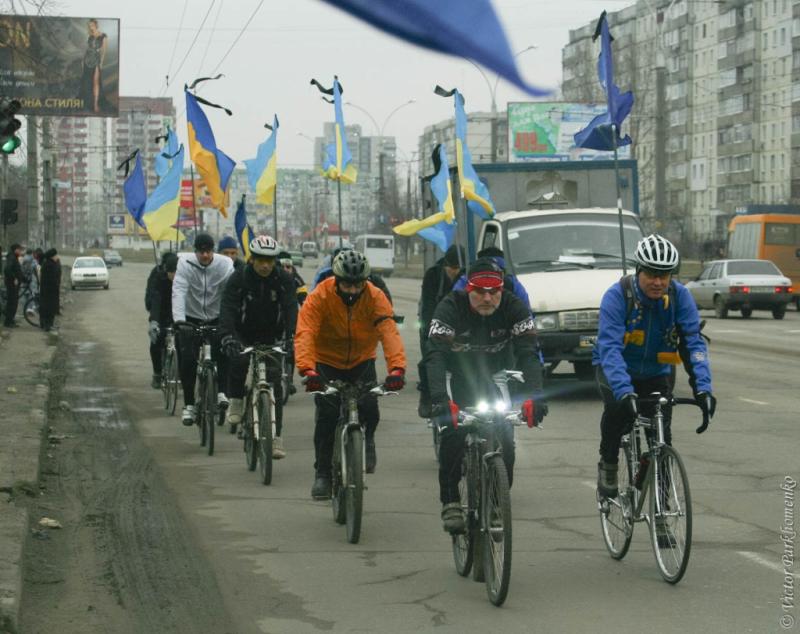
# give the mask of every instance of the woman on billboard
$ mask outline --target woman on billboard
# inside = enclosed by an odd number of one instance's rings
[[[97,19],[90,19],[87,24],[88,30],[87,47],[83,57],[82,92],[82,96],[86,109],[98,113],[107,108],[107,103],[102,91],[102,81],[101,70],[104,62],[108,44],[106,34],[100,31]]]

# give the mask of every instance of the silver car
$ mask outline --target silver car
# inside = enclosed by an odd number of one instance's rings
[[[792,300],[793,290],[790,280],[769,260],[756,260],[732,259],[707,262],[698,278],[686,284],[699,308],[713,308],[717,317],[722,319],[727,318],[729,310],[740,310],[743,317],[749,318],[754,310],[770,310],[775,319],[783,319],[787,304]]]

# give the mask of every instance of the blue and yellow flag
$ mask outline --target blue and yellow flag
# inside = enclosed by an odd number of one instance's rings
[[[182,145],[176,155],[166,158],[172,161],[166,173],[148,198],[145,205],[142,219],[145,227],[152,241],[167,240],[182,241],[184,237],[174,226],[178,220],[181,191],[181,181],[184,159],[184,149]]]
[[[277,115],[274,115],[273,126],[264,126],[271,130],[270,136],[258,146],[257,154],[255,158],[244,161],[251,190],[256,193],[256,201],[261,204],[273,204],[277,183],[277,161],[276,150],[277,132],[279,125]]]
[[[219,107],[195,96],[185,89],[186,101],[186,113],[190,156],[209,193],[213,206],[219,210],[223,217],[227,217],[225,206],[225,191],[236,162],[217,148],[215,138],[207,118],[198,101],[215,107]]]
[[[452,197],[452,189],[445,147],[440,143],[433,152],[434,165],[438,167],[436,174],[431,180],[430,185],[431,190],[437,201],[437,207],[439,211],[426,218],[409,220],[392,228],[395,233],[405,236],[417,235],[436,244],[442,251],[446,251],[454,240],[456,227],[454,207]]]
[[[342,88],[337,76],[334,76],[333,88],[329,89],[324,88],[317,80],[312,79],[311,83],[317,86],[322,93],[332,95],[335,112],[334,142],[325,147],[325,156],[322,168],[324,176],[329,179],[351,184],[356,182],[358,172],[352,162],[352,156],[348,147],[341,100]]]
[[[154,162],[154,169],[159,179],[163,178],[169,170],[171,163],[171,158],[176,156],[179,150],[179,146],[177,136],[171,128],[167,125],[167,134],[156,138],[156,143],[161,139],[165,139],[165,144],[161,151],[156,156]]]
[[[245,207],[245,198],[243,195],[241,200],[238,204],[234,220],[236,234],[245,257],[245,261],[249,261],[250,257],[250,253],[249,246],[250,242],[254,236],[252,229],[248,223],[247,219],[247,215]]]
[[[489,219],[495,214],[495,208],[487,188],[479,178],[473,167],[470,152],[466,142],[467,132],[467,118],[464,108],[464,97],[455,89],[450,92],[454,97],[455,110],[456,152],[457,166],[462,197],[467,200],[467,209],[484,219]],[[447,92],[443,91],[437,86],[437,94],[449,96]]]
[[[137,224],[143,227],[142,215],[147,197],[146,184],[141,164],[140,155],[138,148],[121,164],[119,165],[118,169],[125,167],[126,171],[125,175],[126,179],[123,184],[123,191],[125,204],[126,208]],[[133,170],[128,173],[130,161],[136,159]]]

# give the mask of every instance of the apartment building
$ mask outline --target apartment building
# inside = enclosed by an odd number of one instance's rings
[[[636,102],[626,130],[633,139],[633,156],[639,163],[642,214],[652,228],[667,231],[679,240],[696,242],[724,238],[727,222],[737,209],[748,204],[789,204],[798,202],[800,171],[795,167],[800,151],[800,82],[800,3],[796,0],[730,0],[711,2],[638,0],[635,4],[608,16],[612,34],[616,82],[622,90],[633,90]],[[596,21],[570,32],[570,39],[562,54],[564,99],[604,101],[595,70],[600,42],[592,42]]]

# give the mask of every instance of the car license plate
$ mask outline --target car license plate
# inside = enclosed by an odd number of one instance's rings
[[[771,293],[774,291],[774,287],[764,287],[758,286],[760,287],[752,287],[751,292],[754,293]]]
[[[594,335],[581,335],[579,341],[579,347],[584,348],[592,347],[595,345],[597,337]]]
[[[84,277],[87,278],[92,278],[96,277],[96,274],[84,274]]]

